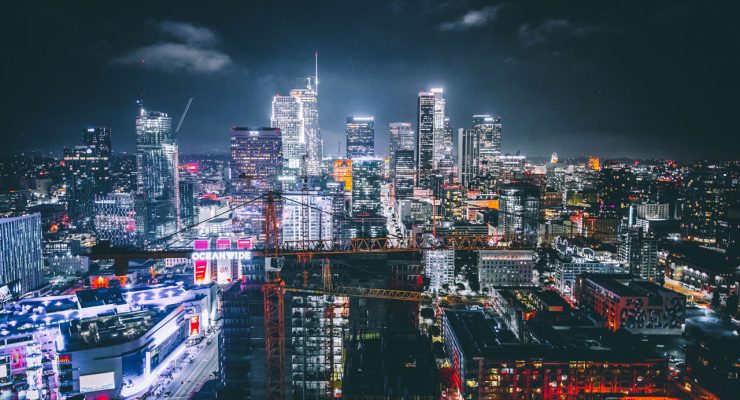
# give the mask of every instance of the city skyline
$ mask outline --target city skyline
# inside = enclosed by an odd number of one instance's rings
[[[717,4],[683,0],[648,2],[425,0],[234,2],[115,1],[61,2],[33,0],[11,5],[4,31],[3,98],[0,170],[0,399],[89,400],[231,399],[303,400],[310,399],[525,400],[625,399],[714,400],[735,398],[740,391],[740,162],[734,112],[740,31],[732,13]]]
[[[199,140],[206,134],[215,150],[227,151],[230,126],[270,126],[270,101],[275,94],[288,95],[295,79],[314,74],[313,52],[318,50],[322,93],[319,108],[325,155],[334,155],[343,145],[346,115],[375,115],[378,155],[388,155],[388,123],[415,120],[416,94],[431,87],[444,87],[452,129],[469,128],[473,114],[501,115],[506,136],[502,151],[543,157],[555,151],[563,157],[585,156],[688,159],[731,158],[738,138],[731,131],[731,88],[738,62],[717,49],[736,45],[737,31],[726,31],[727,16],[716,7],[681,2],[627,7],[603,6],[586,9],[577,4],[555,8],[543,5],[535,12],[511,3],[458,2],[361,3],[363,24],[354,24],[349,5],[333,4],[275,9],[244,5],[198,10],[190,5],[155,4],[134,17],[123,5],[85,5],[86,12],[105,11],[114,16],[87,23],[85,32],[69,28],[81,18],[80,5],[58,10],[51,3],[39,13],[39,5],[17,5],[10,12],[17,17],[6,28],[21,33],[9,48],[16,61],[4,66],[4,75],[20,77],[8,83],[8,97],[35,107],[1,111],[7,124],[2,137],[14,137],[9,150],[59,150],[85,126],[110,126],[115,150],[133,152],[135,131],[128,117],[136,108],[134,100],[142,96],[150,106],[179,117],[189,97],[196,98],[177,138],[183,153],[204,148]],[[290,30],[286,25],[308,11],[320,16],[324,29],[305,22]],[[54,40],[67,40],[73,57],[61,56]],[[246,39],[242,36],[243,23],[265,34]],[[23,34],[32,15],[40,32]],[[285,41],[297,27],[307,33],[296,41]],[[53,67],[38,59],[38,53],[56,59]],[[225,15],[255,14],[245,22]],[[282,29],[261,30],[265,20]],[[393,22],[408,21],[386,30],[379,28]],[[32,116],[37,110],[45,114],[43,121]],[[129,23],[136,35],[124,35]],[[336,29],[346,33],[340,38],[332,34]],[[689,21],[698,29],[683,29]],[[699,134],[704,141],[691,140]]]

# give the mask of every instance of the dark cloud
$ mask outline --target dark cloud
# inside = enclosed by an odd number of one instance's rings
[[[168,72],[214,73],[222,70],[232,64],[231,57],[217,50],[197,47],[189,44],[173,43],[159,43],[137,49],[113,61],[117,63],[127,65],[134,65],[146,68]]]
[[[158,27],[162,32],[170,35],[175,38],[187,43],[195,45],[213,45],[218,41],[218,37],[215,32],[207,28],[184,22],[166,20],[159,23]]]
[[[544,44],[551,40],[552,38],[565,39],[572,37],[584,36],[606,30],[605,26],[601,25],[581,25],[575,24],[566,19],[558,18],[560,19],[547,19],[540,24],[534,26],[529,23],[522,24],[517,31],[517,36],[522,46],[526,47]]]
[[[233,64],[231,57],[213,47],[218,41],[218,37],[215,32],[207,28],[184,22],[166,20],[157,24],[157,29],[168,36],[177,39],[183,43],[167,42],[162,42],[137,48],[124,55],[113,60],[115,64],[138,66],[138,67],[174,73],[179,72],[202,73],[212,73],[221,71]]]

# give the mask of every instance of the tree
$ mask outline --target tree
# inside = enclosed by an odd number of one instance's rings
[[[736,293],[731,293],[726,300],[725,313],[729,318],[730,318],[734,317],[737,313],[738,309],[738,294]]]
[[[718,291],[716,287],[714,291],[713,291],[711,303],[712,308],[716,309],[720,309],[719,308],[721,304],[719,291]]]

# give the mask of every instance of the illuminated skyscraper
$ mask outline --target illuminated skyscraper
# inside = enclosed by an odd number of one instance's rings
[[[500,234],[527,240],[536,240],[538,227],[539,211],[539,200],[540,196],[537,188],[533,186],[524,184],[508,184],[500,187],[499,194],[498,233]]]
[[[43,285],[42,269],[43,270],[41,214],[33,214],[7,218],[0,218],[0,269],[1,286],[7,285],[14,295],[20,296]],[[0,299],[1,305],[9,299]]]
[[[353,215],[366,214],[372,216],[379,215],[381,210],[380,207],[383,159],[370,158],[359,158],[352,161],[352,211]]]
[[[439,161],[444,157],[444,136],[445,102],[442,88],[436,88],[428,92],[420,92],[418,97],[417,120],[417,135],[416,139],[417,157],[417,185],[424,188],[429,188],[429,181],[433,171],[437,169]]]
[[[620,227],[619,238],[617,253],[617,259],[627,268],[630,273],[650,281],[662,284],[664,276],[658,267],[658,239],[652,234],[644,231],[642,227],[636,226],[630,226],[625,224]]]
[[[146,213],[144,231],[144,240],[151,241],[175,232],[178,228],[179,214],[178,151],[177,145],[171,133],[171,119],[166,113],[155,111],[147,111],[142,107],[136,120],[137,146],[137,193],[144,199]]]
[[[452,126],[449,118],[445,117],[444,122],[444,128],[442,138],[442,157],[438,162],[437,169],[447,182],[449,182],[455,170],[455,166],[453,157],[452,132]]]
[[[396,198],[409,198],[413,196],[414,184],[416,173],[414,161],[414,150],[399,150],[395,152],[396,165],[394,181],[395,193]]]
[[[374,119],[371,115],[367,117],[347,117],[347,131],[346,150],[347,158],[351,159],[363,157],[372,157],[375,155],[374,148]]]
[[[334,199],[333,195],[324,195],[314,192],[305,193],[283,194],[284,199],[281,223],[282,227],[282,238],[285,243],[307,240],[331,240],[335,237],[333,229],[335,225],[333,213]],[[302,205],[309,204],[308,208]]]
[[[93,199],[95,195],[102,195],[108,193],[111,188],[109,165],[109,156],[101,154],[95,146],[76,146],[72,148],[65,148],[63,161],[67,200],[69,214],[75,224],[79,223],[83,227],[92,223],[93,209]]]
[[[293,97],[300,99],[302,107],[304,136],[305,140],[306,164],[307,172],[309,176],[316,176],[320,175],[321,169],[321,163],[323,152],[323,143],[321,137],[319,125],[319,118],[317,105],[318,97],[316,77],[306,79],[306,87],[292,90],[290,94]]]
[[[104,127],[98,127],[94,128],[89,128],[83,129],[82,136],[83,134],[83,146],[94,147],[96,152],[101,156],[110,157],[112,152],[111,137],[111,132],[110,128]]]
[[[466,187],[470,187],[474,185],[479,174],[479,130],[475,129],[466,129],[460,128],[458,131],[458,176],[462,185]]]
[[[280,188],[279,178],[283,171],[283,160],[281,131],[276,128],[256,128],[234,127],[231,131],[231,206],[236,208],[233,215],[235,223],[239,228],[243,228],[245,235],[258,238],[263,231],[264,216],[263,209],[265,205],[264,201],[255,201],[244,206],[240,206],[262,195],[267,191],[276,190]]]
[[[394,122],[389,124],[390,138],[389,154],[391,161],[391,176],[395,176],[396,162],[396,152],[400,150],[409,150],[414,151],[415,143],[414,133],[410,122]]]
[[[486,179],[490,178],[495,179],[497,170],[497,159],[501,154],[502,126],[500,118],[485,114],[483,115],[473,115],[473,129],[478,131],[479,149],[479,172],[482,177]]]
[[[273,98],[272,107],[271,127],[279,129],[282,134],[283,165],[285,175],[300,175],[303,161],[306,154],[305,126],[303,100],[299,93],[294,91],[288,96],[283,96],[277,95]]]

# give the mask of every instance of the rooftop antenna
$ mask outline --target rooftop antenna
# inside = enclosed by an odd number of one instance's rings
[[[315,88],[314,90],[317,96],[318,94],[318,51],[315,51],[315,69],[314,84]]]
[[[190,97],[188,101],[184,111],[180,119],[176,128],[175,133],[178,133],[185,118],[188,112],[194,97]]]

